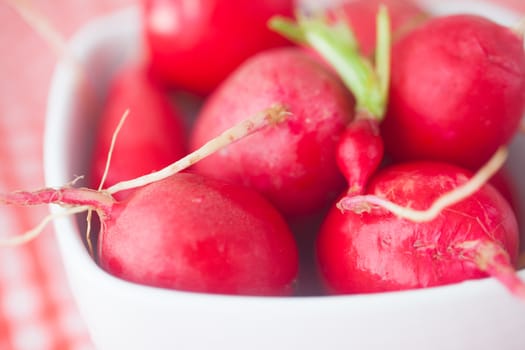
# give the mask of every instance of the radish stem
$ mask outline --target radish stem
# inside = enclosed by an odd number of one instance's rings
[[[104,191],[99,191],[86,188],[80,188],[65,187],[57,189],[51,188],[45,188],[35,191],[17,191],[7,194],[0,194],[0,204],[24,206],[29,206],[47,204],[57,204],[65,207],[72,206],[87,206],[105,213],[109,212],[111,207],[115,202],[112,196]]]
[[[38,236],[42,231],[47,223],[56,218],[79,213],[94,209],[102,216],[108,215],[115,201],[111,196],[103,191],[98,191],[86,188],[80,188],[64,187],[59,189],[47,188],[35,191],[19,191],[6,194],[0,194],[0,204],[11,205],[26,206],[48,204],[56,204],[69,209],[55,214],[48,215],[34,228],[21,235],[12,238],[0,239],[0,246],[11,246],[23,244]]]
[[[390,28],[391,26],[390,20],[385,6],[381,4],[377,17],[376,25],[377,41],[375,57],[376,72],[380,86],[380,91],[385,107],[388,99],[388,92],[390,81],[391,40]],[[383,109],[383,115],[385,112]]]
[[[390,49],[391,43],[390,20],[386,6],[381,6],[377,16],[377,33],[376,64],[375,68],[368,58],[362,56],[359,51],[355,36],[343,19],[336,18],[334,23],[330,23],[328,18],[322,17],[309,17],[302,15],[297,15],[297,23],[285,17],[276,16],[271,19],[269,23],[270,28],[291,40],[310,46],[324,58],[337,72],[345,84],[356,98],[358,112],[364,112],[381,121],[384,117],[386,109],[390,76]]]
[[[379,206],[391,212],[401,218],[408,219],[415,222],[421,222],[430,221],[437,217],[443,209],[455,204],[468,197],[481,188],[502,166],[505,162],[508,156],[508,148],[504,146],[499,148],[491,158],[471,179],[435,200],[431,206],[425,210],[417,210],[399,205],[393,202],[375,195],[369,195],[347,196],[341,199],[337,205],[340,210],[347,211],[361,212],[365,210],[369,210],[371,205]]]

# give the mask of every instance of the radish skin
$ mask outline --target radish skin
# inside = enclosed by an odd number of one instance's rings
[[[430,221],[417,222],[399,217],[387,210],[374,206],[363,212],[342,211],[334,205],[323,225],[317,243],[318,262],[328,289],[333,293],[365,293],[431,287],[484,277],[491,275],[499,280],[508,290],[519,298],[525,300],[524,283],[516,277],[514,268],[517,262],[519,242],[517,221],[507,201],[490,184],[485,184],[479,190],[453,205],[443,209]],[[367,194],[387,199],[405,207],[421,210],[428,208],[440,197],[467,182],[473,175],[468,171],[450,164],[435,162],[413,162],[391,166],[382,170],[373,178],[367,190]]]
[[[381,129],[389,155],[398,160],[438,160],[450,162],[475,170],[487,161],[497,148],[508,143],[519,129],[521,118],[525,110],[525,54],[523,46],[523,35],[519,36],[510,29],[478,16],[470,15],[452,15],[431,19],[409,33],[395,43],[392,48],[392,73],[389,108]]]
[[[260,0],[256,1],[234,0],[194,0],[190,1],[180,0],[141,0],[145,42],[150,60],[150,65],[156,76],[168,85],[203,95],[208,95],[232,72],[247,59],[261,51],[291,45],[288,41],[269,30],[265,24],[272,15],[292,16],[294,8],[294,0]]]
[[[292,293],[297,271],[298,258],[294,239],[283,218],[263,197],[249,189],[196,175],[181,173],[137,190],[129,200],[117,209],[113,208],[110,219],[104,222],[107,232],[99,237],[99,262],[104,269],[116,276],[129,280],[150,285],[183,290],[216,293],[259,295],[288,295]],[[134,221],[134,215],[148,213],[146,217]]]
[[[185,155],[187,151],[187,137],[182,113],[178,107],[172,104],[165,89],[153,78],[144,64],[133,63],[121,68],[112,79],[110,89],[99,120],[94,145],[89,182],[89,186],[98,189],[104,176],[104,187],[112,186],[119,182],[141,176],[163,168],[174,162]],[[107,158],[113,139],[114,132],[121,120],[122,114],[129,109],[129,115],[120,132],[112,152],[111,167],[107,170]],[[127,193],[121,193],[116,196],[122,199]]]
[[[344,186],[344,179],[338,171],[335,158],[335,150],[339,137],[345,126],[354,116],[354,100],[337,77],[320,63],[302,50],[297,48],[286,48],[266,51],[250,58],[233,73],[209,98],[198,116],[190,138],[190,149],[196,149],[214,135],[265,106],[278,103],[286,107],[291,115],[286,121],[274,128],[269,128],[216,153],[192,167],[192,171],[250,187],[262,193],[287,217],[298,217],[311,214],[328,206],[337,196]]]

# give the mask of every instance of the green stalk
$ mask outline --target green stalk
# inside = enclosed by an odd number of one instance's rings
[[[345,21],[338,17],[334,23],[329,23],[328,18],[320,16],[312,17],[296,15],[296,21],[281,17],[275,17],[270,20],[269,25],[275,31],[300,44],[309,46],[318,52],[335,70],[356,98],[358,112],[363,112],[380,121],[384,118],[388,97],[388,90],[390,75],[390,47],[391,43],[390,20],[386,7],[381,6],[377,18],[377,32],[376,65],[360,53],[355,36]]]
[[[377,75],[380,81],[383,101],[385,108],[388,101],[388,93],[390,81],[391,55],[391,44],[392,40],[391,35],[391,27],[390,20],[387,9],[384,5],[381,5],[377,16],[376,41],[376,52],[375,56],[376,70]]]

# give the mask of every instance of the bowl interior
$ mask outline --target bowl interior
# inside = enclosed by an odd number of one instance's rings
[[[59,186],[72,181],[80,175],[85,174],[90,157],[90,150],[98,116],[105,97],[110,79],[117,68],[127,61],[138,59],[142,51],[140,16],[137,8],[130,8],[94,21],[75,36],[71,42],[72,52],[79,58],[78,62],[63,61],[56,69],[49,97],[48,112],[45,135],[44,164],[47,186]],[[473,1],[455,1],[436,2],[424,0],[422,4],[436,14],[470,12],[484,15],[499,22],[512,25],[518,19],[516,14],[497,6]],[[512,143],[508,168],[515,179],[520,179],[520,170],[525,167],[525,157],[521,156],[525,148],[525,137],[518,135]],[[57,222],[59,231],[66,229],[75,234],[69,235],[66,241],[59,237],[62,243],[69,245],[80,237],[85,225],[83,220],[78,221],[64,219]],[[525,200],[525,181],[516,181],[518,197]],[[525,220],[525,206],[521,206],[519,216]],[[85,249],[80,249],[79,255],[86,255]]]
[[[397,344],[404,349],[418,349],[420,344],[433,340],[429,346],[434,349],[491,348],[507,345],[506,349],[517,349],[525,345],[525,337],[519,327],[525,313],[525,309],[491,278],[424,290],[349,296],[321,296],[286,298],[236,297],[172,291],[132,284],[113,277],[101,270],[89,255],[82,239],[85,226],[83,216],[76,219],[66,217],[54,221],[60,250],[72,290],[95,341],[102,348],[149,348],[152,339],[163,348],[187,347],[208,349],[225,339],[226,334],[237,334],[227,339],[233,348],[287,349],[294,348],[305,349],[363,347],[382,350],[387,345]],[[44,169],[47,186],[61,186],[86,173],[93,134],[109,81],[117,68],[127,60],[138,59],[141,53],[140,18],[137,8],[130,8],[94,21],[80,31],[71,42],[72,51],[83,69],[65,60],[56,67],[49,95],[44,150]],[[423,4],[437,14],[465,12],[484,14],[501,23],[511,25],[518,19],[516,14],[496,6],[474,1],[439,1],[423,0]],[[525,183],[519,173],[525,166],[525,136],[517,136],[511,146],[509,169],[517,180],[519,197],[525,201]],[[465,337],[458,333],[474,334],[487,327],[497,327],[504,323],[508,324],[504,335],[497,332],[481,332],[478,337]],[[519,215],[525,223],[525,208],[521,206]],[[200,336],[194,332],[205,329],[207,337]],[[406,328],[415,330],[410,337],[406,337]],[[261,328],[271,337],[261,337]],[[119,336],[124,329],[129,336]],[[381,341],[376,341],[378,333],[382,334]],[[519,275],[525,280],[525,269]],[[303,335],[293,334],[300,329]],[[57,213],[61,208],[51,207]],[[255,322],[259,327],[249,328]],[[482,315],[492,315],[489,320]]]

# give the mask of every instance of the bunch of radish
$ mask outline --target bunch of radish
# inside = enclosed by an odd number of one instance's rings
[[[299,276],[320,274],[325,293],[366,293],[429,287],[494,276],[512,293],[525,301],[525,284],[516,274],[519,252],[519,226],[509,196],[499,191],[509,184],[488,183],[506,161],[507,145],[517,133],[525,107],[525,53],[522,34],[478,16],[466,15],[432,17],[412,2],[355,0],[339,3],[320,12],[300,12],[293,1],[210,1],[144,0],[142,6],[147,60],[124,67],[114,78],[97,129],[89,172],[90,188],[66,187],[9,193],[0,197],[0,203],[18,205],[57,204],[68,208],[69,214],[95,210],[100,220],[100,232],[88,241],[97,247],[91,252],[99,265],[109,273],[137,283],[197,292],[258,295],[290,295],[296,292],[300,257],[315,260],[318,268],[305,271]],[[201,100],[189,122],[179,100],[172,98],[176,91],[197,94]],[[296,224],[316,218],[314,249],[299,249],[307,234]],[[10,243],[20,243],[36,235],[34,230]]]

